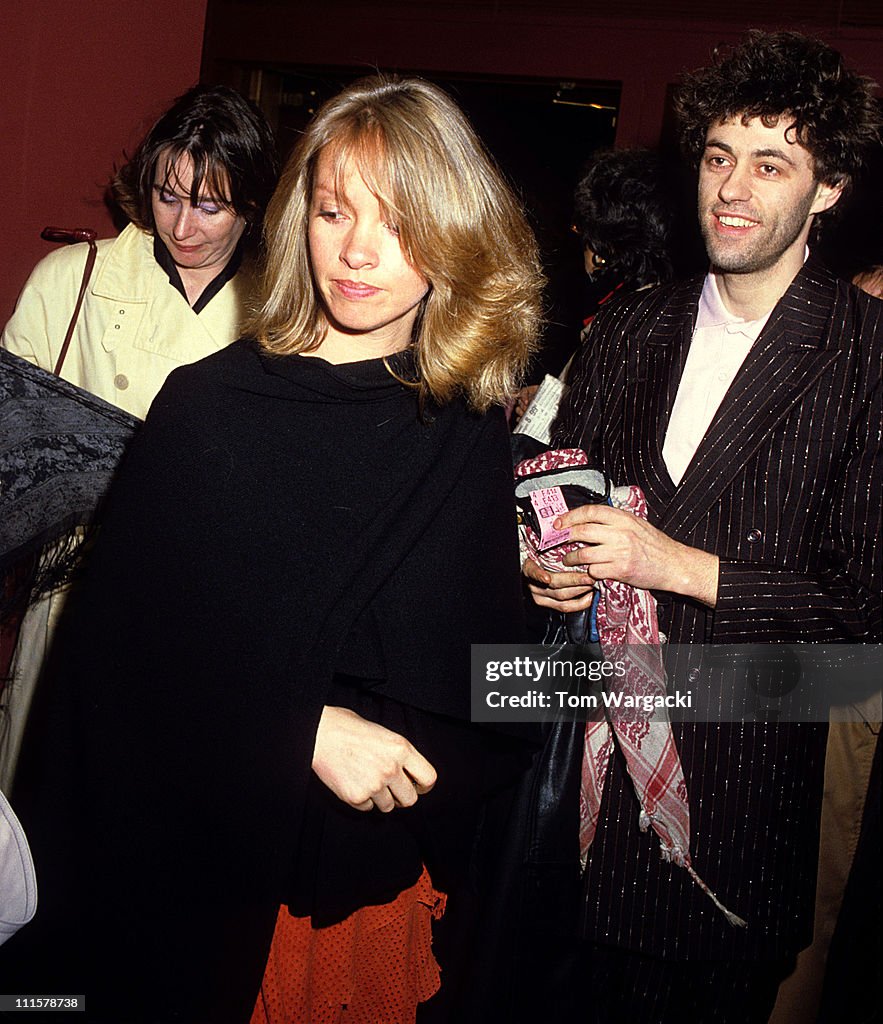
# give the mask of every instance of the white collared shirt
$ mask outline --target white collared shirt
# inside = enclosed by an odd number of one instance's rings
[[[715,274],[710,271],[705,280],[699,303],[697,321],[665,437],[662,452],[667,469],[674,483],[679,484],[725,395],[752,346],[766,323],[772,310],[760,318],[748,321],[734,316],[726,309],[718,289]]]

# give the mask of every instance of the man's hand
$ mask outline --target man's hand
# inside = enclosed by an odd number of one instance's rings
[[[564,612],[578,610],[589,605],[592,597],[585,588],[597,580],[616,580],[644,589],[664,590],[693,598],[713,608],[716,603],[720,560],[713,554],[681,544],[648,523],[623,510],[604,505],[586,505],[563,514],[553,524],[556,529],[571,529],[570,540],[587,545],[565,556],[564,563],[574,568],[574,572],[549,573],[532,564],[529,570],[525,563],[524,573],[534,582],[529,587],[537,604]]]
[[[436,770],[404,737],[368,720],[345,708],[325,706],[319,723],[313,755],[312,768],[324,784],[340,799],[356,809],[368,811],[375,807],[384,812],[413,805],[419,796],[430,791],[436,782]]]

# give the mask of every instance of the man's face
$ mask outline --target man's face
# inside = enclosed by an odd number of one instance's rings
[[[792,137],[790,118],[784,114],[773,128],[756,118],[743,125],[739,117],[713,125],[708,131],[699,176],[699,221],[709,257],[717,270],[735,274],[762,272],[790,260],[799,269],[813,216],[835,204],[841,189],[816,182],[810,152]]]

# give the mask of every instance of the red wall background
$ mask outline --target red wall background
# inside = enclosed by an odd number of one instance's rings
[[[35,0],[27,5],[6,4],[0,36],[0,161],[5,220],[0,237],[0,323],[4,322],[31,267],[49,248],[38,236],[44,225],[94,226],[104,235],[113,229],[102,202],[103,188],[114,166],[171,99],[199,79],[205,30],[204,78],[224,81],[229,63],[356,65],[470,74],[613,80],[623,83],[617,143],[654,145],[660,138],[667,89],[683,71],[704,64],[716,43],[738,39],[749,26],[733,23],[644,21],[549,13],[540,0],[503,10],[487,4],[414,2],[397,6],[342,0],[261,4],[212,1],[206,26],[207,0],[118,0],[115,4],[86,0],[75,6],[59,0]],[[831,42],[862,72],[883,82],[883,29],[791,24],[770,27],[802,28]]]
[[[592,16],[602,6],[585,1],[586,14],[549,12],[541,0],[525,3],[492,5],[479,2],[438,3],[415,0],[407,4],[353,3],[346,0],[288,4],[213,0],[207,24],[205,73],[220,76],[224,62],[297,63],[319,65],[362,65],[368,73],[372,67],[491,75],[614,80],[623,82],[617,143],[623,145],[653,145],[658,142],[667,88],[685,71],[705,65],[715,44],[740,39],[749,27],[802,30],[826,40],[846,55],[849,64],[883,83],[883,28],[844,29],[832,23],[760,25],[728,21],[644,20]]]
[[[115,233],[102,201],[104,187],[112,171],[170,100],[198,80],[207,0],[115,0],[113,5],[94,0],[71,4],[65,0],[33,0],[29,3],[4,4],[0,42],[0,182],[4,210],[0,244],[0,324],[5,323],[31,267],[51,249],[38,235],[46,224],[95,227],[103,237]]]

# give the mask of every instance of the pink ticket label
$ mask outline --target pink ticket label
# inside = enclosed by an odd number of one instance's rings
[[[541,531],[538,546],[539,551],[543,551],[569,540],[570,529],[558,530],[553,528],[552,524],[556,517],[568,511],[568,507],[559,486],[535,490],[530,493],[530,500],[536,512]]]

